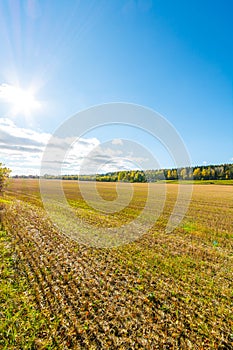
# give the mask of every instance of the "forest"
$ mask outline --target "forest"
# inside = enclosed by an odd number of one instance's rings
[[[92,175],[67,175],[55,176],[46,174],[43,178],[52,179],[74,180],[85,181],[115,182],[154,182],[164,180],[233,180],[233,164],[222,164],[220,165],[205,165],[192,167],[188,167],[168,169],[146,170],[126,170],[102,174]],[[30,175],[28,176],[21,176],[17,175],[13,178],[38,178],[39,176]]]

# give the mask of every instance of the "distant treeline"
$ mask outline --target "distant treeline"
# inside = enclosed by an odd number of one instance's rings
[[[148,170],[142,171],[136,170],[122,171],[112,172],[104,174],[90,175],[60,175],[62,176],[45,175],[44,178],[49,179],[77,180],[82,181],[118,182],[154,182],[162,180],[206,180],[228,180],[233,179],[233,164],[224,164],[220,165],[215,165],[201,166],[177,168],[170,169]],[[17,175],[13,178],[39,178],[39,176],[30,175],[28,176],[19,176]]]

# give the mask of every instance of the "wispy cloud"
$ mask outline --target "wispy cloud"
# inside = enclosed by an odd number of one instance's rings
[[[73,174],[77,173],[84,174],[102,173],[120,170],[137,169],[144,169],[149,168],[152,163],[151,159],[143,153],[141,148],[134,143],[115,139],[106,143],[101,144],[97,138],[83,138],[67,137],[61,138],[52,136],[51,134],[19,127],[12,121],[6,118],[0,118],[0,161],[12,169],[13,174],[40,174],[42,160],[44,165],[44,173],[59,174]],[[46,149],[46,157],[44,152]]]
[[[7,118],[0,118],[0,162],[2,162],[8,166],[13,170],[13,174],[39,174],[44,150],[49,140],[52,140],[50,147],[52,150],[55,161],[59,162],[55,157],[59,155],[61,149],[67,149],[73,142],[75,138],[67,138],[61,139],[53,137],[50,133],[45,133],[29,129],[19,127],[12,121]],[[71,146],[69,153],[70,157],[64,161],[60,161],[64,166],[70,166],[70,171],[75,162],[79,164],[82,159],[95,147],[100,143],[97,139],[91,138],[93,139],[81,139],[73,146]]]

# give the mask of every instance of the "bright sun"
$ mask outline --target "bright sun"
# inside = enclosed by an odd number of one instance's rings
[[[40,105],[39,101],[36,100],[33,90],[31,89],[26,90],[21,88],[6,84],[2,84],[0,87],[0,97],[6,101],[8,103],[12,105],[12,113],[16,115],[17,114],[22,113],[25,115],[29,115],[34,110],[41,106]]]

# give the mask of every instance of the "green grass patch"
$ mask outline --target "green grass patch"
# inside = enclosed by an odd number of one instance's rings
[[[233,180],[179,180],[181,181],[175,180],[163,180],[159,182],[161,182],[173,184],[185,184],[202,185],[233,185]]]
[[[12,203],[12,201],[7,199],[1,198],[0,196],[0,203],[7,204],[8,204]]]
[[[195,231],[196,229],[197,231],[197,227],[196,224],[195,224],[191,222],[188,222],[184,223],[182,227],[186,232],[191,233]]]

